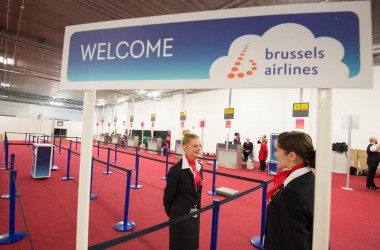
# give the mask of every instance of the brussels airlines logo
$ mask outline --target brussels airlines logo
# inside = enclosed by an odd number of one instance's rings
[[[241,52],[233,66],[231,68],[231,72],[226,76],[230,79],[232,79],[236,77],[240,78],[244,78],[246,76],[251,76],[256,69],[257,71],[256,62],[255,63],[253,59],[246,59],[244,58],[246,54],[249,49],[249,43],[247,43],[244,48]],[[248,62],[246,61],[249,60]]]
[[[346,64],[342,62],[344,55],[344,49],[341,43],[336,39],[329,37],[315,37],[313,33],[307,28],[299,24],[289,23],[285,23],[273,27],[267,31],[262,36],[254,35],[244,35],[234,40],[230,46],[227,56],[221,57],[214,61],[210,69],[210,79],[248,79],[261,80],[270,78],[277,79],[293,79],[301,77],[316,77],[322,81],[334,79],[339,80],[347,79],[349,76],[349,70]]]

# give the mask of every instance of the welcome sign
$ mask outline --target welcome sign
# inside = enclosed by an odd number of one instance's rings
[[[174,88],[178,89],[193,88],[253,88],[262,87],[295,88],[372,88],[372,53],[370,9],[370,2],[359,2],[291,5],[212,11],[96,23],[66,27],[61,77],[61,89],[141,89]]]

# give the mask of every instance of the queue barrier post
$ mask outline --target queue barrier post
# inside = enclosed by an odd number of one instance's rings
[[[137,152],[135,161],[136,175],[135,180],[135,184],[130,186],[132,187],[131,188],[135,189],[139,189],[142,188],[142,185],[138,185],[138,181],[139,169],[139,155],[137,150]]]
[[[256,236],[251,238],[251,244],[255,247],[259,249],[264,249],[263,242],[265,231],[266,221],[267,199],[267,191],[268,181],[263,181],[263,186],[262,203],[262,207],[261,226],[261,232],[260,236]]]
[[[213,162],[213,171],[212,186],[212,190],[207,192],[207,194],[215,196],[219,194],[216,191],[216,159],[214,159]]]
[[[62,137],[59,137],[59,149],[58,154],[62,154],[61,149],[62,141]]]
[[[123,221],[121,221],[115,224],[115,230],[118,231],[124,232],[129,231],[135,228],[136,226],[136,224],[132,221],[128,221],[129,202],[130,198],[130,191],[131,185],[130,187],[131,181],[131,175],[132,171],[128,169],[127,172],[127,176],[126,193],[125,202],[124,217]]]
[[[15,158],[15,154],[11,154],[10,169],[11,171],[14,170]],[[4,194],[0,197],[4,199],[9,199],[11,197],[10,193],[6,194]],[[21,195],[18,193],[16,193],[16,197],[20,197]]]
[[[67,173],[66,177],[63,177],[62,180],[69,181],[69,180],[73,180],[74,178],[75,177],[70,177],[70,163],[71,155],[71,151],[69,148],[68,152],[67,161]]]
[[[52,136],[53,144],[52,142],[53,147],[52,156],[52,165],[51,169],[53,170],[57,170],[60,168],[56,165],[55,164],[55,146],[56,148],[55,143],[55,138],[56,137]]]
[[[219,215],[220,205],[220,201],[216,199],[213,200],[213,205],[212,222],[211,239],[211,243],[210,250],[215,250],[217,249],[217,245],[218,227]]]
[[[97,158],[100,158],[100,141],[97,141]]]
[[[110,148],[108,148],[107,157],[107,167],[105,172],[102,173],[104,174],[111,174],[113,173],[109,171],[110,159]]]
[[[97,195],[96,194],[92,194],[92,189],[93,173],[94,157],[92,157],[91,166],[91,171],[90,186],[90,200],[98,198],[97,197]]]
[[[78,142],[78,137],[76,137],[76,139],[75,150],[77,150]]]
[[[165,177],[164,175],[161,179],[165,180],[167,179],[168,167],[169,153],[167,148],[165,146],[163,149],[163,153],[165,156],[166,157],[165,162]]]
[[[120,161],[117,161],[117,153],[118,145],[119,144],[115,143],[115,150],[114,159],[113,163],[117,163]]]
[[[0,244],[7,244],[16,242],[21,240],[26,237],[26,233],[23,231],[15,231],[15,209],[16,187],[16,183],[17,171],[15,170],[10,170],[10,200],[9,219],[9,232],[2,235],[0,235]]]

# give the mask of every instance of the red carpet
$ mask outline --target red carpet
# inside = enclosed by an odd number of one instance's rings
[[[67,150],[62,150],[62,154],[56,154],[56,164],[61,168],[53,172],[49,179],[34,179],[30,176],[32,149],[25,146],[10,146],[10,153],[16,153],[15,168],[18,172],[17,183],[18,191],[21,195],[20,199],[34,248],[39,250],[50,249],[75,249],[78,176],[79,156],[72,154],[70,176],[74,177],[74,181],[62,181],[61,178],[66,176]],[[126,172],[110,168],[113,173],[108,175],[103,174],[105,166],[98,163],[94,165],[93,187],[92,192],[99,197],[90,203],[89,247],[167,221],[162,204],[162,198],[165,182],[161,178],[164,174],[166,164],[140,158],[139,185],[143,185],[142,189],[131,189],[129,219],[135,222],[137,226],[134,230],[125,233],[114,231],[114,225],[123,219],[126,179]],[[345,175],[333,174],[331,225],[331,249],[379,249],[379,244],[375,237],[380,230],[380,191],[365,190],[365,177],[351,175],[350,182],[354,191],[343,191],[340,186],[345,186]],[[261,215],[261,189],[221,206],[218,236],[218,249],[253,249],[249,241],[251,237],[259,235]],[[168,229],[164,228],[151,234],[118,245],[109,249],[168,249]],[[211,210],[201,214],[201,249],[210,249],[211,219]],[[259,184],[218,176],[216,187],[226,186],[243,192]],[[254,170],[234,170],[219,168],[217,171],[252,178],[269,180],[273,177],[259,171],[256,165]],[[9,200],[0,199],[0,234],[8,233]],[[212,204],[213,199],[224,199],[224,197],[206,195],[207,191],[211,190],[212,174],[204,173],[205,182],[202,203],[203,207]],[[118,153],[118,167],[133,168],[135,164],[135,156]],[[7,171],[0,171],[0,194],[9,193],[9,175]],[[0,245],[0,249],[32,249],[26,237],[19,242],[7,245]],[[18,203],[16,200],[16,230],[26,230]],[[165,160],[163,156],[154,155],[143,152],[144,156]],[[101,161],[107,161],[106,150],[101,149]],[[132,184],[135,184],[135,171],[132,171]],[[170,157],[170,162],[176,162],[178,158]],[[211,170],[212,166],[204,163],[205,168]],[[111,150],[111,162],[115,153]],[[133,154],[135,150],[124,150]],[[94,147],[94,156],[98,150]],[[68,147],[67,141],[63,146]]]

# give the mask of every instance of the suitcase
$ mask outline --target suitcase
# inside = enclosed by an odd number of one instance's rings
[[[253,170],[254,169],[254,165],[252,160],[250,159],[248,159],[247,162],[247,170]]]

